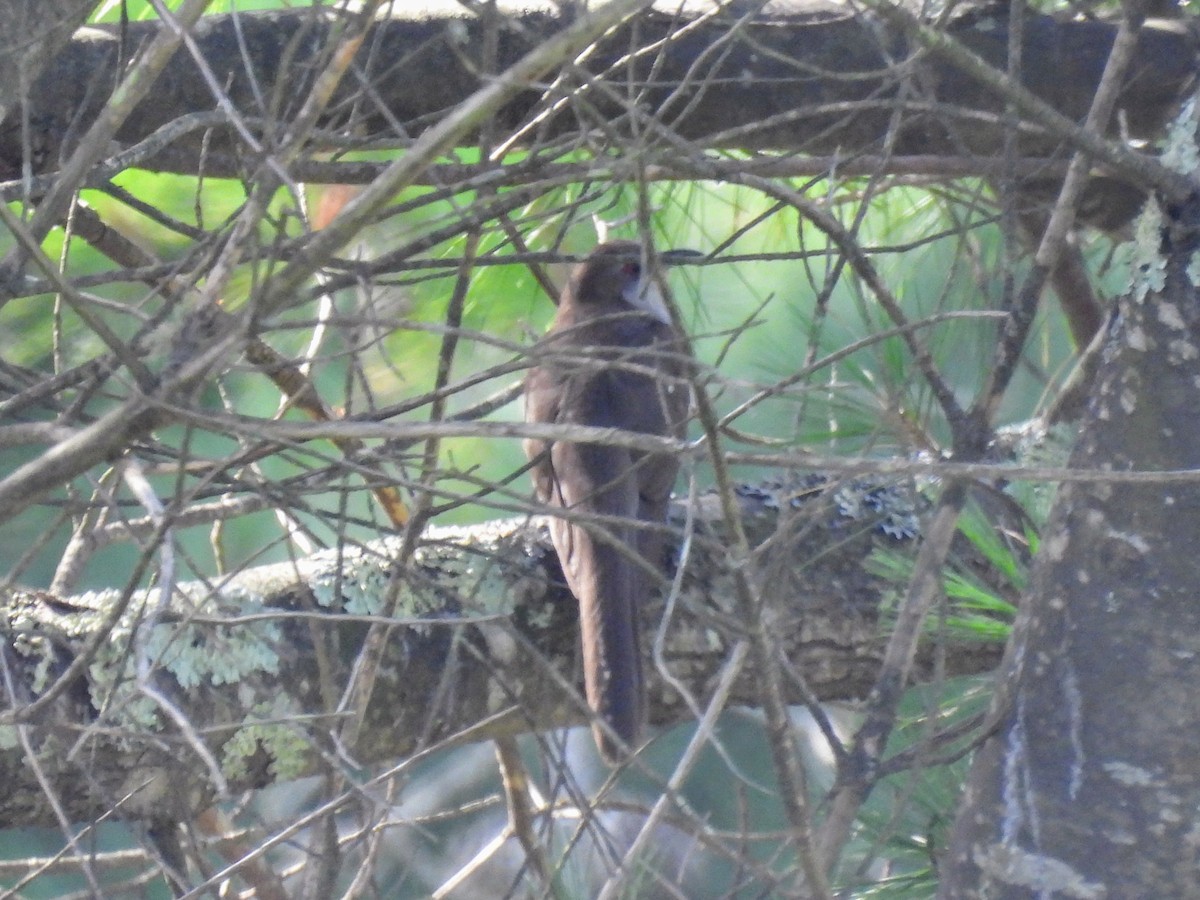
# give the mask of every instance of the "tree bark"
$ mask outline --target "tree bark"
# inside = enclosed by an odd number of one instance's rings
[[[996,709],[1000,726],[975,757],[939,896],[946,898],[1109,897],[1191,897],[1200,895],[1195,835],[1200,819],[1200,772],[1195,763],[1200,739],[1200,611],[1195,590],[1200,581],[1200,486],[1191,480],[1153,484],[1071,484],[1061,488],[1027,601],[1011,643]],[[1134,287],[1110,330],[1091,408],[1070,466],[1093,470],[1194,470],[1200,467],[1200,423],[1195,414],[1200,354],[1200,310],[1195,255],[1200,248],[1200,199],[1181,204],[1155,205],[1141,219]]]
[[[951,23],[947,33],[998,70],[993,81],[965,75],[945,53],[925,53],[894,23],[823,2],[776,3],[748,18],[737,4],[707,18],[650,10],[613,32],[554,78],[550,88],[537,84],[498,110],[489,126],[514,147],[553,147],[555,154],[586,146],[596,150],[637,145],[678,158],[681,145],[837,155],[839,166],[852,165],[855,155],[879,152],[894,128],[893,155],[994,158],[1003,140],[1005,102],[996,88],[1006,64],[1007,20],[976,12]],[[340,24],[340,15],[327,7],[209,17],[195,38],[200,54],[231,105],[223,111],[192,56],[180,50],[151,98],[139,105],[117,137],[124,149],[139,145],[120,164],[219,176],[241,176],[254,165],[238,132],[256,134],[268,151],[309,89]],[[384,20],[371,29],[356,58],[355,78],[345,79],[321,120],[311,150],[351,149],[373,139],[402,146],[486,83],[487,71],[502,71],[539,42],[563,28],[571,13],[545,10],[510,13],[493,20],[459,13]],[[112,27],[86,30],[53,59],[25,99],[26,133],[16,112],[0,123],[0,178],[18,178],[29,145],[34,172],[50,171],[106,100],[123,58],[153,34],[158,24],[139,21],[122,33]],[[1086,114],[1116,30],[1108,23],[1068,21],[1028,14],[1022,64],[1024,87],[1074,123]],[[1154,139],[1173,112],[1195,69],[1195,41],[1180,22],[1155,21],[1142,30],[1137,57],[1115,117],[1128,138]],[[1064,149],[1063,134],[1031,120],[1020,144],[1026,156],[1050,156]],[[293,167],[308,180],[354,180],[355,168],[308,166],[303,158]],[[488,28],[496,28],[495,59],[482,59]]]
[[[17,107],[26,89],[37,82],[44,68],[53,61],[60,58],[59,53],[68,43],[78,27],[84,23],[95,4],[92,0],[11,0],[0,5],[0,81],[4,88],[0,96],[0,121],[4,121]]]
[[[190,816],[210,802],[219,786],[246,790],[324,770],[348,712],[339,707],[369,623],[393,590],[400,592],[399,612],[355,747],[339,746],[361,765],[409,756],[436,741],[484,739],[584,722],[575,601],[565,587],[545,526],[519,518],[467,529],[431,528],[410,567],[396,571],[398,538],[243,572],[221,581],[180,585],[165,604],[151,592],[124,598],[117,590],[62,599],[42,592],[10,592],[0,604],[0,654],[9,708],[0,719],[0,828],[52,823],[47,793],[29,762],[31,754],[71,821],[86,821],[115,809],[123,816]],[[876,547],[905,552],[915,542],[897,535],[896,520],[911,518],[913,497],[900,488],[829,484],[821,491],[809,485],[800,504],[787,488],[748,492],[741,500],[747,529],[757,542],[774,537],[776,548],[755,577],[769,579],[782,648],[805,684],[791,683],[790,703],[860,698],[872,685],[882,644],[880,618],[892,584],[863,566]],[[679,594],[666,624],[661,599],[641,608],[651,721],[660,726],[694,717],[680,686],[702,707],[739,637],[716,498],[706,497],[696,507],[697,526]],[[985,672],[999,661],[1000,647],[965,638],[926,645],[916,678]],[[749,669],[738,680],[731,703],[757,705],[759,681]],[[75,679],[58,681],[91,642],[99,646]],[[661,663],[652,659],[649,644],[662,629],[665,642]],[[890,495],[895,497],[894,512],[868,510]],[[865,490],[870,497],[855,507],[850,493]],[[683,509],[675,509],[673,524],[682,527]]]

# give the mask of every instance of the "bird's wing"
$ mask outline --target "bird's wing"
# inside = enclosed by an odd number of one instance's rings
[[[645,595],[649,583],[642,568],[629,557],[639,547],[632,523],[639,514],[638,478],[631,451],[619,446],[562,441],[528,442],[525,449],[534,459],[534,481],[541,501],[566,509],[571,516],[553,516],[549,527],[567,584],[579,602],[586,689],[590,706],[627,744],[636,740],[642,717],[642,680],[636,605]],[[570,424],[610,425],[616,415],[611,381],[598,372],[562,376],[551,373],[531,375],[527,396],[527,419]],[[622,755],[604,728],[597,728],[596,737],[603,756],[614,761]]]

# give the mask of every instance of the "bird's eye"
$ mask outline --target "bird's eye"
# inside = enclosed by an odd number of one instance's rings
[[[641,274],[641,265],[637,262],[631,261],[623,264],[622,271],[625,276],[631,280],[637,280]]]

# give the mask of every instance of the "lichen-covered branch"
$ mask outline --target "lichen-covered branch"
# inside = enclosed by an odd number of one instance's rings
[[[580,723],[586,715],[578,693],[576,612],[541,523],[516,518],[469,528],[432,528],[408,568],[395,569],[395,538],[241,572],[227,579],[177,585],[165,602],[156,591],[134,596],[78,679],[32,718],[22,709],[49,689],[122,599],[118,591],[59,598],[40,592],[8,592],[0,616],[5,702],[0,718],[0,777],[9,788],[0,802],[0,826],[47,823],[51,812],[26,756],[31,748],[72,820],[86,820],[113,808],[122,816],[183,817],[212,801],[220,784],[234,790],[259,787],[351,762],[364,765],[402,758],[431,745]],[[881,620],[892,585],[863,565],[877,547],[907,551],[914,518],[909,491],[895,491],[902,513],[880,501],[894,490],[841,486],[810,484],[802,490],[778,486],[741,495],[747,530],[756,542],[772,539],[768,562],[750,577],[771,579],[772,616],[782,650],[804,683],[790,683],[790,703],[856,699],[873,682],[881,643]],[[660,600],[642,609],[647,643],[662,628],[667,678],[649,665],[651,719],[662,726],[694,715],[680,688],[702,705],[740,637],[714,497],[698,502],[695,531],[669,621]],[[341,697],[364,636],[393,590],[400,600],[375,688],[353,748],[336,741],[346,714]],[[999,647],[965,642],[946,646],[950,673],[985,671],[998,661]],[[755,672],[747,670],[734,688],[731,703],[753,705],[758,701]],[[933,668],[918,663],[916,678],[928,678]]]
[[[1200,611],[1195,590],[1200,578],[1195,536],[1200,532],[1200,492],[1195,485],[1097,483],[1063,485],[1047,527],[1026,603],[1015,628],[994,710],[998,728],[977,752],[943,870],[940,898],[1191,896],[1200,886],[1194,865],[1195,837],[1200,826],[1200,779],[1193,750],[1200,738],[1200,707],[1195,686],[1200,674]],[[1107,330],[1097,364],[1091,401],[1070,466],[1102,472],[1193,470],[1200,466],[1200,436],[1194,403],[1200,375],[1200,203],[1195,194],[1184,204],[1152,201],[1139,219],[1130,286]],[[1190,102],[1173,129],[1163,159],[1194,182],[1200,166],[1196,105]]]

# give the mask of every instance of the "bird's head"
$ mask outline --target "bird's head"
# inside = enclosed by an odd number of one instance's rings
[[[649,266],[648,254],[643,246],[633,241],[610,241],[598,245],[576,269],[572,275],[569,289],[571,299],[580,306],[597,305],[611,306],[624,304],[650,315],[666,324],[671,322],[667,307]],[[704,255],[692,250],[671,250],[658,255],[659,262],[667,264]]]

